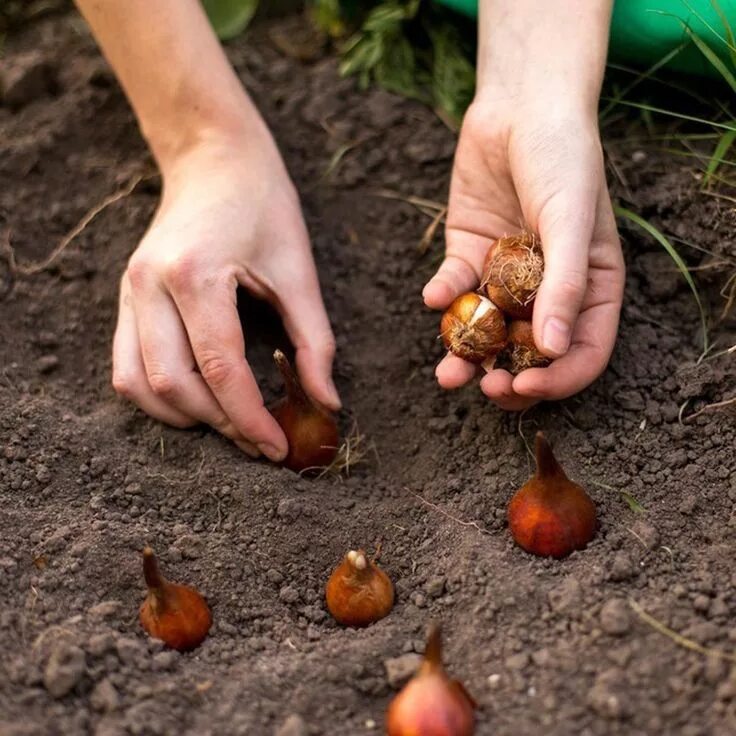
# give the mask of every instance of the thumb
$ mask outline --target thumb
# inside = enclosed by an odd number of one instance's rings
[[[296,366],[301,381],[308,394],[332,410],[338,410],[341,406],[339,395],[332,378],[332,369],[335,352],[335,341],[322,298],[316,274],[313,268],[308,268],[296,285],[291,285],[282,290],[278,298],[278,305],[285,328],[296,351]]]
[[[533,322],[534,338],[544,353],[554,358],[564,355],[569,349],[573,332],[587,290],[589,251],[593,230],[596,194],[592,187],[586,190],[576,189],[566,190],[548,201],[538,219],[537,223],[545,260],[543,279],[535,301]]]
[[[422,294],[426,306],[433,309],[445,309],[456,297],[477,287],[480,280],[484,258],[492,239],[454,228],[448,228],[446,232],[447,248],[446,256],[436,273],[424,287]]]

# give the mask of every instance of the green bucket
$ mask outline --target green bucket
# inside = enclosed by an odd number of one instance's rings
[[[660,61],[671,52],[688,41],[687,27],[696,34],[731,67],[728,24],[736,30],[736,0],[616,0],[611,23],[609,56],[612,61],[637,65],[646,68]],[[689,43],[667,63],[668,68],[687,73],[710,75],[717,72],[694,44]],[[477,17],[477,0],[438,0],[443,4],[471,17]]]

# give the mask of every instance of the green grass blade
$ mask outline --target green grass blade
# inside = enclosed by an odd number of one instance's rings
[[[693,293],[698,308],[703,331],[703,348],[705,352],[709,349],[709,344],[706,314],[696,285],[685,263],[669,239],[658,229],[639,215],[632,211],[619,205],[613,205],[614,212],[617,216],[625,218],[639,227],[656,240],[665,250],[672,259]]]
[[[725,156],[728,152],[736,138],[736,131],[726,131],[721,137],[707,165],[702,185],[703,188],[707,188],[721,163],[726,163],[731,164],[735,162],[725,160]]]
[[[736,130],[736,126],[732,123],[722,123],[681,113],[649,105],[645,103],[641,103],[625,100],[619,100],[618,104],[636,108],[646,112],[666,115],[671,117],[726,130]],[[603,97],[604,101],[612,98]]]
[[[681,0],[685,6],[704,26],[726,46],[732,51],[736,51],[736,46],[732,40],[733,36],[730,34],[731,38],[727,39],[719,33],[717,29],[712,26],[705,17],[701,14],[686,0]],[[727,36],[729,35],[730,29],[727,19],[725,24]],[[722,20],[726,17],[721,8],[720,13]],[[673,14],[660,11],[653,11],[668,15],[673,15]],[[674,15],[678,20],[683,21],[678,16]]]
[[[646,513],[646,510],[633,495],[626,491],[621,491],[621,494],[624,499],[632,512],[638,514],[642,514]]]
[[[736,92],[736,78],[723,61],[716,53],[699,35],[695,33],[688,27],[684,26],[685,30],[695,45],[706,58],[709,62],[721,75],[724,79],[731,87],[734,92]]]
[[[725,12],[717,0],[711,0],[711,4],[720,19],[725,31],[728,44],[730,59],[731,57],[731,62],[736,68],[736,38],[734,35],[732,27]]]
[[[619,92],[615,94],[613,98],[600,114],[601,119],[605,118],[615,107],[618,101],[620,100],[635,88],[639,84],[651,76],[662,67],[669,63],[673,59],[686,47],[686,43],[681,45],[672,50],[646,70],[637,75],[633,81],[631,82]]]

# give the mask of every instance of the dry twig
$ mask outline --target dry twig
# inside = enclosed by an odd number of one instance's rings
[[[663,623],[649,614],[633,599],[629,599],[629,605],[639,618],[659,633],[669,638],[679,646],[689,650],[697,652],[704,655],[736,662],[736,655],[717,649],[705,647],[694,641],[671,629]]]
[[[72,229],[57,244],[47,257],[41,261],[25,264],[19,264],[16,259],[15,250],[10,242],[10,234],[9,230],[5,232],[2,250],[6,256],[10,270],[14,274],[25,276],[37,275],[51,266],[64,251],[90,224],[96,217],[111,205],[129,196],[141,182],[155,178],[157,174],[150,173],[136,175],[123,187],[107,197],[90,209]]]
[[[473,527],[482,534],[491,535],[490,531],[481,527],[477,522],[463,520],[449,513],[436,504],[427,500],[419,494],[406,488],[410,493],[422,503],[427,506],[460,525],[466,527]]]

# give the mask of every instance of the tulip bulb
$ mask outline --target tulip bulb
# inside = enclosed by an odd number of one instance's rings
[[[517,375],[523,371],[531,368],[548,366],[552,361],[537,348],[533,337],[532,322],[525,320],[515,320],[510,323],[508,330],[508,343],[504,351],[499,357],[498,367],[506,368],[513,375]]]
[[[387,736],[471,736],[474,732],[474,710],[477,705],[459,681],[450,679],[443,668],[441,658],[441,636],[439,626],[433,625],[430,630],[423,662],[415,675],[391,702],[387,712]]]
[[[281,373],[286,388],[286,396],[273,407],[272,414],[286,435],[289,447],[287,456],[283,462],[286,467],[296,472],[327,467],[332,463],[338,452],[339,438],[337,423],[332,413],[309,397],[304,390],[290,363],[282,351],[275,350],[274,359]]]
[[[140,622],[145,631],[151,636],[161,640],[172,648],[182,651],[193,649],[203,641],[209,630],[212,622],[211,613],[203,597],[191,587],[168,582],[161,574],[153,550],[147,546],[143,551],[143,568],[148,594],[140,609]]]
[[[544,265],[543,254],[539,240],[532,232],[524,231],[518,234],[498,239],[489,250],[484,264],[483,277],[483,284],[490,299],[501,311],[511,318],[529,320],[532,316],[534,299],[542,280]]]
[[[392,610],[394,599],[394,589],[391,581],[384,571],[379,568],[375,561],[368,558],[363,550],[352,550],[347,553],[338,567],[333,571],[326,585],[326,601],[328,609],[337,622],[347,626],[360,627],[366,626],[386,616]]]
[[[456,298],[442,317],[440,327],[442,340],[449,351],[463,359],[472,363],[479,364],[501,351],[506,343],[506,328],[503,315],[490,300],[481,295],[470,292]]]
[[[535,445],[537,469],[535,475],[514,495],[508,507],[508,521],[513,538],[523,549],[536,555],[560,558],[586,546],[594,536],[596,528],[596,509],[593,502],[582,487],[569,480],[555,458],[548,442],[543,433],[537,432]]]

